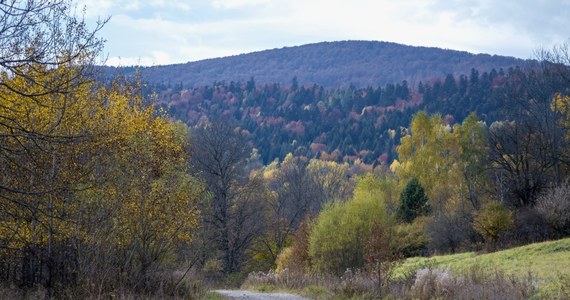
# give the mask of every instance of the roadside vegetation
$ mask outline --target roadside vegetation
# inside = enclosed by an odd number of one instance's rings
[[[375,299],[379,298],[426,299],[438,298],[457,299],[570,299],[570,238],[560,240],[538,243],[490,253],[478,253],[474,252],[428,257],[414,257],[403,260],[398,264],[384,286],[379,286],[374,274],[348,269],[340,276],[328,276],[320,274],[298,274],[287,269],[275,272],[263,273],[251,273],[242,288],[268,292],[278,290],[286,290],[293,291],[311,298],[322,299]]]

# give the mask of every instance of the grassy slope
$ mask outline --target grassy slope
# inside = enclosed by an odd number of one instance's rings
[[[545,288],[557,283],[564,277],[567,281],[570,276],[570,237],[562,240],[537,243],[492,253],[482,254],[478,254],[471,252],[451,255],[437,256],[426,258],[411,258],[406,260],[405,263],[396,270],[396,274],[408,274],[422,268],[427,267],[441,269],[450,269],[453,273],[460,274],[466,272],[474,268],[479,268],[488,272],[501,271],[508,275],[523,276],[528,276],[529,272],[535,277],[540,287]]]

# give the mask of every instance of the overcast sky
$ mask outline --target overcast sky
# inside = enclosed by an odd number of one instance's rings
[[[324,41],[351,40],[369,40],[386,41],[419,46],[429,46],[474,52],[513,56],[521,58],[533,58],[536,50],[568,42],[570,37],[570,0],[342,0],[122,0],[79,0],[79,5],[87,7],[87,22],[93,22],[98,17],[112,16],[100,35],[107,40],[105,50],[108,65],[159,65],[185,62]]]

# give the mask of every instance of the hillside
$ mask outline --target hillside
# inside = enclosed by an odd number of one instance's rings
[[[191,126],[220,119],[233,121],[253,143],[265,164],[290,154],[353,163],[364,163],[367,170],[378,164],[386,165],[395,159],[395,148],[402,133],[401,128],[408,126],[412,115],[419,110],[442,114],[451,124],[462,121],[470,112],[475,112],[487,125],[497,120],[514,92],[524,92],[524,86],[516,90],[524,76],[516,67],[530,65],[527,61],[513,58],[421,47],[414,47],[384,42],[347,41],[343,42],[328,42],[266,51],[184,64],[141,68],[142,80],[147,83],[144,94],[175,117]],[[107,70],[128,76],[135,71],[134,67]]]
[[[260,291],[286,291],[304,295],[312,299],[377,299],[379,294],[388,299],[566,299],[570,296],[570,237],[560,240],[536,243],[491,253],[477,253],[473,252],[427,257],[416,257],[405,259],[402,264],[398,264],[393,272],[394,277],[387,295],[378,292],[368,278],[361,273],[346,272],[342,277],[324,279],[307,273],[302,280],[289,271],[258,273],[249,276],[242,288]]]
[[[404,132],[401,128],[409,126],[413,114],[421,110],[442,115],[450,125],[461,121],[472,111],[488,124],[504,118],[512,108],[512,100],[528,93],[527,86],[520,84],[529,80],[517,67],[481,73],[474,69],[467,75],[454,76],[449,74],[443,78],[434,79],[411,86],[406,81],[377,87],[357,88],[352,86],[345,88],[329,89],[316,85],[281,85],[274,84],[262,85],[254,81],[238,82],[223,82],[186,89],[183,85],[148,84],[144,92],[156,103],[174,117],[192,126],[208,121],[224,120],[229,121],[242,130],[244,136],[251,140],[258,150],[264,163],[268,163],[277,158],[282,159],[289,153],[300,156],[317,157],[327,160],[366,163],[369,170],[373,165],[389,165],[395,158],[395,148]],[[559,87],[552,86],[553,91]]]
[[[523,60],[510,57],[472,53],[434,48],[408,46],[394,43],[374,41],[340,41],[338,42],[324,42],[299,46],[268,50],[233,56],[172,65],[145,67],[140,68],[143,80],[152,83],[181,84],[185,87],[195,87],[203,85],[210,85],[217,81],[236,82],[249,80],[252,76],[257,84],[289,84],[295,76],[300,83],[313,83],[326,88],[337,87],[346,87],[352,84],[357,87],[375,87],[407,80],[410,84],[434,77],[443,77],[448,74],[458,75],[468,74],[473,67],[483,72],[522,64]],[[109,73],[132,74],[135,68],[131,67],[109,68]]]
[[[500,272],[520,278],[528,277],[531,273],[537,282],[542,296],[548,298],[548,294],[559,288],[559,284],[566,284],[566,288],[570,288],[569,284],[570,274],[570,238],[560,240],[537,243],[486,254],[479,254],[471,252],[450,255],[436,256],[427,258],[421,257],[409,258],[395,272],[401,275],[408,274],[422,268],[429,267],[433,269],[443,269],[450,270],[456,275],[466,274],[475,268],[489,273]]]

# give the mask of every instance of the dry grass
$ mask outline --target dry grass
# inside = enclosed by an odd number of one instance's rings
[[[277,273],[270,271],[266,273],[262,272],[251,272],[241,288],[262,291],[287,290],[292,290],[309,297],[319,299],[330,299],[339,295],[350,298],[354,297],[361,298],[367,295],[377,298],[380,294],[377,284],[373,277],[359,271],[348,270],[340,277],[318,274],[313,274],[292,272],[286,269]]]
[[[314,299],[375,299],[384,298],[407,299],[528,299],[536,294],[536,283],[533,276],[521,278],[506,275],[500,272],[489,274],[479,269],[474,269],[462,276],[454,276],[448,270],[432,269],[419,269],[416,274],[406,279],[392,280],[386,289],[380,289],[375,276],[356,271],[348,271],[341,277],[328,276],[313,274],[291,274],[286,271],[279,273],[252,273],[242,287],[259,291],[292,290]]]
[[[386,288],[380,289],[375,276],[363,272],[348,270],[342,277],[314,274],[293,273],[287,270],[277,273],[271,271],[267,273],[259,272],[251,273],[242,287],[248,289],[268,291],[275,290],[293,290],[306,296],[317,299],[372,299],[385,298],[408,299],[557,299],[570,299],[570,239],[534,244],[488,254],[465,253],[427,258],[408,258],[396,271],[396,277],[392,278]]]
[[[442,269],[447,269],[456,275],[467,274],[475,269],[484,274],[493,274],[499,272],[508,277],[518,278],[523,280],[531,273],[537,285],[538,294],[553,293],[563,293],[570,283],[570,238],[560,240],[538,243],[492,253],[478,254],[473,252],[423,258],[409,258],[395,271],[397,276],[402,278],[423,268]],[[570,293],[566,292],[566,298],[570,297]]]
[[[73,286],[63,287],[55,291],[50,295],[50,291],[40,285],[29,288],[23,288],[12,285],[4,285],[0,281],[0,300],[7,299],[28,299],[32,300],[47,299],[122,299],[126,300],[135,299],[203,299],[209,289],[208,285],[204,283],[203,278],[200,274],[190,273],[183,277],[183,272],[176,272],[158,274],[155,281],[152,282],[152,286],[142,286],[138,288],[128,285],[117,283],[111,286],[105,283],[99,282],[94,278],[88,282],[84,280]]]

